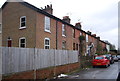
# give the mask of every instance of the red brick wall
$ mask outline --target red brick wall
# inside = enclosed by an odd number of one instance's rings
[[[72,63],[74,64],[60,65],[62,66],[53,67],[42,69],[36,71],[36,79],[41,79],[50,78],[54,76],[54,75],[58,75],[62,73],[67,73],[79,68],[79,63]],[[3,77],[3,79],[34,79],[34,71],[30,71],[26,72],[23,72],[10,75],[6,77]]]
[[[66,28],[66,37],[62,36],[62,25],[63,23],[62,22],[58,22],[58,24],[57,29],[58,27],[57,31],[58,29],[57,34],[58,32],[57,37],[58,41],[57,39],[57,46],[58,44],[57,48],[60,49],[62,49],[62,41],[66,41],[66,49],[68,50],[72,50],[73,49],[72,46],[72,41],[73,43],[72,36],[72,27],[69,26],[65,24]]]

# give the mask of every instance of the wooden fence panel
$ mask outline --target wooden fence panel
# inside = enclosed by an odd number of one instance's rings
[[[55,50],[53,49],[49,50],[34,48],[18,48],[10,47],[12,48],[5,47],[1,47],[0,49],[0,53],[2,48],[2,72],[3,74],[7,74],[12,73],[25,71],[37,69],[45,68],[53,66],[63,65],[65,64],[78,62],[78,52],[76,51],[60,50]]]

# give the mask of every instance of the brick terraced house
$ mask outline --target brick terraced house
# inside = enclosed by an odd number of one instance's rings
[[[40,9],[26,2],[6,2],[2,7],[2,29],[2,46],[7,47],[15,47],[30,48],[34,48],[48,49],[73,50],[79,50],[81,44],[80,43],[79,37],[82,36],[86,37],[85,38],[84,44],[86,44],[82,47],[84,47],[84,54],[90,54],[92,51],[92,54],[96,53],[97,51],[98,44],[100,44],[102,51],[105,51],[107,43],[99,39],[101,38],[97,37],[96,38],[96,34],[91,34],[91,32],[90,31],[86,32],[80,28],[82,27],[80,22],[76,23],[74,27],[71,23],[70,25],[70,20],[69,16],[64,16],[63,19],[58,18],[56,17],[52,14],[53,12],[52,5],[46,5],[44,9]],[[108,46],[107,48],[109,49]]]

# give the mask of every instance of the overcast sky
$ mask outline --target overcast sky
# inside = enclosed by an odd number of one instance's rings
[[[92,33],[93,34],[97,34],[95,35],[100,36],[101,40],[107,40],[111,43],[118,47],[118,4],[119,0],[23,0],[39,8],[43,7],[47,5],[52,4],[53,8],[53,15],[61,19],[64,18],[62,17],[68,15],[71,19],[71,24],[74,25],[78,22],[82,22],[82,29],[86,31],[90,30]],[[0,0],[0,7],[5,1],[7,0]]]

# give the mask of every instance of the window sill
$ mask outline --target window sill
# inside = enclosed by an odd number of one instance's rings
[[[23,30],[21,29],[26,29],[26,27],[21,27],[18,29]]]
[[[72,38],[75,39],[75,37]]]
[[[47,30],[44,31],[50,33],[52,32],[48,30]]]
[[[63,35],[61,36],[65,37],[67,36]]]

